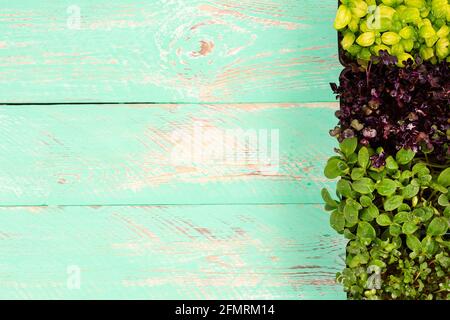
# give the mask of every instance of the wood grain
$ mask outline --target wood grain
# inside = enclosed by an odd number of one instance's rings
[[[0,234],[0,299],[345,299],[342,288],[334,283],[335,273],[342,268],[345,241],[329,227],[328,214],[322,211],[320,189],[334,184],[323,178],[322,170],[336,143],[327,132],[336,122],[333,114],[337,106],[327,83],[337,80],[340,69],[337,54],[336,34],[331,26],[336,8],[336,0],[37,0],[0,1]],[[68,267],[81,270],[81,289],[68,288]],[[263,137],[267,132],[269,142],[266,149]]]
[[[335,144],[335,140],[328,135],[328,129],[333,127],[335,103],[315,104],[159,105],[0,106],[0,204],[5,205],[69,205],[212,204],[305,203],[321,203],[320,188],[333,185],[323,177],[323,167]],[[256,145],[250,143],[252,134],[245,136],[247,132],[254,132],[258,140]],[[267,145],[260,136],[267,132]],[[264,157],[264,145],[267,150]]]
[[[336,34],[331,26],[336,8],[336,0],[149,0],[145,1],[127,0],[59,0],[22,0],[18,1],[2,1],[0,17],[0,103],[107,102],[222,102],[311,102],[334,101],[328,83],[337,80],[340,68],[336,54],[337,48]]]
[[[335,274],[342,266],[344,242],[328,225],[328,215],[317,205],[284,205],[214,206],[93,207],[28,207],[0,208],[0,298],[37,299],[266,299],[345,299],[341,289],[334,281]],[[68,286],[68,267],[80,269],[80,289]]]

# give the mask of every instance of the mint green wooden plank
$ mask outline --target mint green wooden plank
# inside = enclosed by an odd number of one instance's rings
[[[0,107],[0,205],[96,205],[133,204],[247,204],[270,203],[321,203],[320,188],[331,184],[323,176],[323,167],[336,142],[327,133],[335,122],[334,115],[335,103],[321,104],[250,104],[228,105],[154,105],[6,106]],[[243,140],[239,129],[256,134],[256,144],[250,144]],[[264,154],[264,135],[266,131],[269,143]],[[278,138],[271,135],[278,132]]]
[[[133,0],[59,0],[22,0],[18,1],[2,1],[0,19],[0,102],[135,102],[311,102],[334,101],[328,83],[336,80],[340,69],[336,55],[336,34],[331,25],[336,8],[336,0],[178,0],[174,1],[160,0],[137,1]]]
[[[341,287],[335,284],[334,277],[343,264],[344,242],[328,225],[328,215],[317,205],[226,206],[91,207],[28,207],[0,208],[0,251],[2,255],[0,262],[0,298],[37,299],[255,299],[345,299]],[[80,289],[72,280],[79,269]]]

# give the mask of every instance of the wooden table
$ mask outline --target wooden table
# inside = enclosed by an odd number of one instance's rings
[[[336,6],[336,0],[57,0],[3,0],[0,12],[0,298],[69,299],[107,298],[128,299],[345,299],[342,288],[334,283],[335,273],[342,268],[345,242],[328,226],[328,214],[323,211],[320,188],[334,185],[322,176],[323,164],[332,153],[335,142],[327,133],[337,122],[333,115],[337,105],[328,84],[336,80],[341,68],[337,59],[336,34],[332,27]],[[258,161],[264,135],[268,136],[269,152],[277,148],[267,164]],[[239,136],[258,139],[257,146],[239,143]],[[79,285],[71,285],[74,274]]]

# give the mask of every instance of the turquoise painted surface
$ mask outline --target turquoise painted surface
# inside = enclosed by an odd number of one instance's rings
[[[333,101],[328,82],[336,80],[340,67],[336,56],[337,48],[336,34],[331,26],[336,8],[336,1],[296,0],[178,0],[174,1],[158,0],[137,1],[133,0],[80,0],[76,1],[30,0],[12,1],[2,0],[0,16],[0,102],[144,102],[310,102]]]
[[[334,281],[334,274],[343,266],[344,241],[329,228],[327,214],[321,209],[320,188],[332,185],[322,175],[323,166],[335,143],[327,134],[335,122],[333,114],[337,106],[329,90],[329,82],[336,81],[339,70],[335,34],[331,27],[336,6],[335,1],[291,0],[160,0],[142,1],[114,0],[44,1],[28,0],[12,2],[0,0],[0,148],[0,299],[107,299],[345,299],[342,289]],[[264,133],[269,133],[268,156],[261,161],[261,154],[265,155]],[[73,288],[73,274],[79,272],[80,288]],[[277,145],[278,153],[269,153]]]
[[[321,203],[320,189],[331,184],[323,177],[322,168],[335,145],[327,130],[334,125],[331,115],[337,104],[314,104],[206,105],[137,105],[117,106],[112,105],[54,106],[0,106],[0,136],[1,144],[0,167],[0,202],[5,205],[69,205],[204,204]],[[238,130],[249,131],[256,134],[267,133],[268,146],[266,154],[258,153],[265,143],[261,138],[254,147],[245,145]],[[226,155],[222,144],[230,150],[230,160]],[[229,135],[233,140],[223,142]]]
[[[64,298],[83,299],[96,298],[129,299],[135,298],[146,299],[317,299],[343,298],[341,290],[334,282],[334,277],[342,262],[339,250],[344,243],[328,226],[328,215],[317,205],[245,205],[215,206],[107,207],[54,207],[50,208],[28,207],[0,209],[0,249],[8,258],[0,261],[0,296],[15,298],[43,298],[47,299]],[[77,289],[67,285],[68,272],[75,267],[79,268],[81,287]]]

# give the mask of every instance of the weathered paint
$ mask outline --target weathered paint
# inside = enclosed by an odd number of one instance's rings
[[[0,203],[7,205],[60,205],[217,204],[300,203],[321,203],[320,188],[331,184],[323,176],[323,167],[326,160],[333,152],[334,140],[329,137],[328,130],[334,124],[333,111],[337,104],[325,104],[179,105],[154,105],[4,106],[0,108]],[[260,149],[265,146],[262,138],[254,148],[225,138],[228,129],[254,130],[257,134],[267,131],[267,139],[273,143],[267,147],[267,159],[277,143],[279,160],[271,158],[274,168],[265,165],[266,156],[257,159]],[[226,148],[231,148],[231,157],[225,157]],[[271,136],[272,130],[278,130],[278,138]]]
[[[342,251],[343,241],[328,225],[328,215],[317,205],[234,205],[188,206],[107,207],[26,207],[0,208],[0,251],[2,255],[0,262],[0,298],[87,299],[91,298],[134,299],[339,299],[345,298],[340,287],[334,283],[335,274],[343,264]],[[80,285],[79,289],[71,283],[74,268],[79,272]]]
[[[58,0],[0,1],[0,104],[19,103],[0,106],[0,298],[192,299],[215,298],[240,299],[344,299],[343,291],[334,281],[334,274],[343,265],[344,241],[329,228],[327,214],[321,209],[319,191],[322,186],[333,186],[322,177],[323,166],[335,143],[326,132],[336,123],[333,115],[336,105],[327,82],[336,81],[339,70],[335,33],[331,27],[337,1],[295,0]],[[279,130],[279,170],[249,162],[260,150],[223,140],[223,133],[231,129]],[[218,145],[234,150],[246,160],[224,161],[213,152],[181,163],[172,154],[176,148],[206,151]],[[81,289],[70,289],[67,285],[71,265],[81,269]],[[193,139],[198,126],[209,131],[206,140]],[[62,102],[92,103],[85,105],[48,105]],[[78,29],[77,11],[81,14]],[[98,104],[105,102],[130,104]]]
[[[18,1],[0,0],[0,102],[135,102],[298,102],[333,101],[328,82],[336,81],[340,67],[337,57],[336,35],[331,26],[337,1],[297,0],[157,0],[138,1],[134,0],[39,0],[24,0]],[[80,19],[77,24],[78,11]]]

